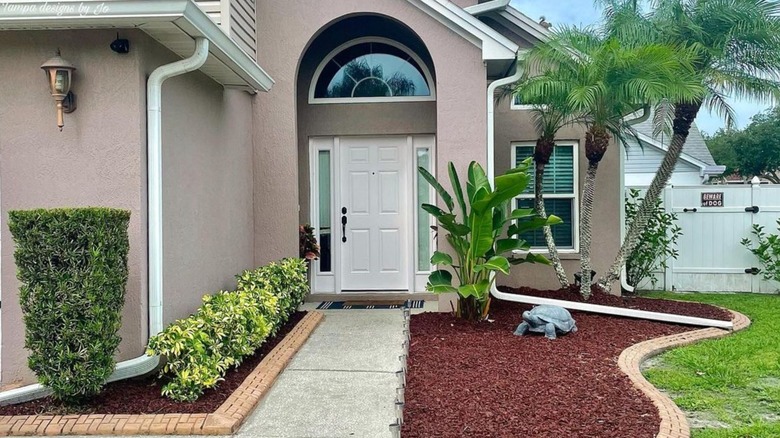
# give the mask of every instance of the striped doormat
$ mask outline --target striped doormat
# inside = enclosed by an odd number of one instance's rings
[[[424,300],[401,300],[397,301],[326,301],[319,304],[317,308],[319,310],[354,310],[377,309],[397,309],[406,307],[411,308],[423,308]]]

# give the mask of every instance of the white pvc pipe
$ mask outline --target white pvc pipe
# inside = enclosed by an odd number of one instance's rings
[[[152,72],[147,83],[147,118],[148,238],[149,293],[148,298],[149,338],[163,330],[163,277],[162,200],[162,85],[167,79],[199,69],[208,58],[209,41],[205,38],[197,38],[193,56],[172,63],[160,66]],[[106,381],[110,382],[142,375],[153,371],[159,363],[159,356],[148,356],[144,355],[118,363],[114,372]],[[11,390],[0,392],[0,405],[20,403],[49,395],[52,391],[39,384],[33,384]]]
[[[664,313],[639,310],[561,300],[514,294],[502,292],[493,284],[491,290],[491,295],[496,298],[502,300],[527,304],[542,305],[553,305],[563,307],[568,309],[617,316],[643,319],[697,326],[714,327],[731,330],[733,326],[732,322]]]
[[[516,72],[512,75],[504,78],[498,79],[490,83],[487,89],[487,153],[486,172],[488,180],[492,187],[495,175],[495,168],[494,164],[495,156],[495,90],[500,86],[507,85],[518,81],[522,76],[522,71],[518,63],[515,62]]]

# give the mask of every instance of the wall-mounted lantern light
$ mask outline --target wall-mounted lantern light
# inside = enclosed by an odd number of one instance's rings
[[[61,57],[58,49],[56,56],[46,61],[41,67],[44,71],[50,88],[50,92],[56,103],[57,113],[57,124],[61,132],[64,125],[64,120],[63,113],[72,113],[76,108],[76,101],[75,96],[70,90],[72,82],[72,73],[76,70],[75,66]]]

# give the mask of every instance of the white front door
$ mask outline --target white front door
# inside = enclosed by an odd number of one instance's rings
[[[333,245],[341,245],[341,290],[409,290],[409,276],[408,231],[411,184],[410,180],[411,156],[406,137],[380,137],[376,138],[342,137],[340,143],[340,205],[336,206],[338,220],[335,226],[339,231]]]

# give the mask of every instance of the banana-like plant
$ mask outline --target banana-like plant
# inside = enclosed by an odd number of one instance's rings
[[[551,264],[544,256],[528,252],[524,257],[506,256],[516,250],[528,251],[531,245],[519,237],[523,233],[563,222],[560,218],[551,215],[545,219],[538,216],[532,208],[510,210],[510,202],[525,190],[530,178],[527,174],[531,159],[529,158],[515,168],[496,178],[492,187],[483,169],[476,161],[469,164],[465,194],[454,165],[449,163],[448,170],[454,197],[424,168],[419,168],[420,173],[436,191],[443,202],[446,210],[431,204],[423,204],[422,208],[437,219],[438,225],[437,230],[443,229],[447,232],[445,237],[455,257],[446,252],[435,251],[430,262],[442,268],[430,273],[427,289],[435,293],[458,293],[457,317],[480,322],[487,317],[490,307],[490,291],[497,273],[509,274],[511,265],[523,263]],[[453,285],[453,271],[458,280]],[[456,210],[456,201],[460,216]]]

